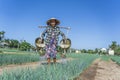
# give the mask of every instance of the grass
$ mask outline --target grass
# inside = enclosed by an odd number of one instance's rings
[[[100,55],[100,58],[105,61],[109,61],[111,58],[111,56],[107,55]]]
[[[115,56],[117,55],[112,56],[108,55],[101,55],[100,58],[105,61],[113,60],[113,61],[118,63],[120,66],[120,56]]]
[[[0,77],[1,80],[71,80],[75,77],[80,75],[79,74],[91,64],[98,56],[94,55],[84,54],[69,54],[66,56],[76,58],[72,61],[68,62],[65,64],[60,64],[50,65],[46,65],[39,67],[35,69],[28,68],[26,69],[19,69],[16,71],[17,70],[10,72],[3,72],[5,73],[1,76]]]
[[[2,49],[1,51],[0,49],[0,53],[3,53]]]
[[[107,61],[111,60],[115,62],[119,65],[120,65],[120,56],[114,55],[115,56],[107,55],[101,55],[100,58],[105,61]]]
[[[2,51],[0,54],[0,66],[3,66],[11,64],[21,64],[29,62],[32,62],[39,61],[39,55],[34,52],[20,51],[16,49],[2,48],[0,48],[0,51]]]
[[[45,58],[42,59],[42,56],[41,59],[40,58],[39,54],[35,53],[36,52],[32,52],[18,51],[20,52],[12,53],[0,53],[0,66],[3,66],[11,64],[21,64],[29,62],[33,62],[40,61],[38,60],[45,60]],[[57,54],[57,59],[60,59],[61,58],[59,54]]]
[[[4,52],[18,52],[19,50],[13,48],[9,49],[11,48],[0,48],[0,50],[2,50]]]
[[[113,56],[111,59],[116,62],[116,63],[120,65],[120,56]]]
[[[27,53],[17,54],[3,54],[5,53],[1,54],[0,55],[0,66],[11,64],[20,64],[28,62],[32,62],[39,61],[39,56],[40,55],[31,53],[25,52]]]
[[[73,60],[63,64],[61,63],[62,64],[47,65],[43,65],[39,67],[35,68],[37,69],[28,68],[24,68],[26,69],[19,68],[15,70],[9,72],[5,71],[4,72],[0,77],[0,80],[71,80],[80,75],[81,72],[90,66],[91,63],[97,58],[101,58],[102,60],[109,61],[111,59],[117,62],[118,63],[120,63],[120,56],[109,56],[103,55],[99,56],[95,54],[81,54],[83,53],[79,54],[71,53],[72,54],[67,54],[68,59],[69,58],[73,58]],[[2,62],[6,64],[6,62],[9,64],[20,64],[26,62],[36,61],[39,60],[39,56],[38,54],[34,54],[26,52],[25,53],[19,54],[0,54],[0,62],[2,57],[3,58]],[[59,58],[60,58],[60,55],[56,56]]]

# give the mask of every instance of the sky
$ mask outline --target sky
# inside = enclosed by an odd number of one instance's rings
[[[43,29],[38,28],[38,26],[46,26],[46,21],[51,18],[53,17],[58,19],[62,23],[58,26],[71,27],[71,29],[67,37],[71,39],[72,43],[72,48],[83,49],[87,49],[104,48],[108,48],[108,45],[110,45],[112,41],[117,41],[118,44],[120,44],[120,35],[119,37],[120,31],[120,0],[0,0],[0,31],[4,30],[6,32],[5,34],[5,38],[15,39],[19,40],[23,40],[23,39],[29,42],[34,45],[35,38],[39,37],[41,35],[39,34],[45,30]],[[67,31],[62,29],[60,30],[67,34]]]

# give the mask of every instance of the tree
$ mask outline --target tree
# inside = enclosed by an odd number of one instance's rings
[[[7,43],[9,48],[19,48],[19,44],[20,44],[18,40],[12,39],[5,39],[4,42]]]
[[[99,51],[99,49],[97,48],[95,48],[95,53],[98,53]]]
[[[9,47],[10,42],[9,44],[10,39],[5,39],[1,42],[5,43],[4,46],[5,47]]]
[[[120,55],[120,47],[119,43],[118,45],[116,41],[112,41],[112,44],[108,47],[112,49],[113,49],[116,55]]]
[[[75,49],[74,48],[70,48],[72,53],[75,53]]]
[[[1,31],[0,34],[0,42],[4,37],[5,31]]]
[[[31,46],[32,51],[36,51],[36,47],[32,45]]]
[[[93,54],[95,52],[91,49],[90,48],[87,52],[91,54]]]
[[[17,40],[13,40],[12,38],[11,43],[12,47],[14,48],[18,48],[19,46],[19,41]]]
[[[120,55],[120,47],[118,47],[115,51],[116,56],[117,55]]]
[[[87,50],[86,49],[82,49],[81,52],[82,53],[87,53]]]
[[[30,51],[31,47],[31,44],[25,41],[23,42],[21,42],[20,45],[20,50],[25,51]]]
[[[116,41],[112,41],[112,44],[108,47],[114,50],[117,48],[117,42]]]

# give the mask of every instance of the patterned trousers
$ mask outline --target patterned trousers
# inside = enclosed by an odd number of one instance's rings
[[[57,51],[56,47],[56,43],[52,43],[54,44],[52,44],[47,45],[47,43],[45,49],[46,51],[46,55],[45,53],[46,58],[56,58]]]

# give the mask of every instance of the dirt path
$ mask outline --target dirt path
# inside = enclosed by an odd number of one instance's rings
[[[94,61],[91,66],[87,69],[78,77],[73,80],[120,80],[120,66],[118,65],[114,62],[110,60],[111,61],[103,61],[99,59],[98,59]]]
[[[47,63],[46,61],[41,61],[37,62],[25,63],[20,65],[16,65],[12,64],[14,65],[1,66],[0,67],[0,75],[2,75],[3,71],[6,70],[8,71],[17,69],[18,68],[26,68],[27,67],[34,68],[44,65],[48,64]],[[62,59],[58,60],[57,59],[57,63],[62,63]],[[74,60],[72,58],[67,58],[66,61]],[[51,63],[53,63],[52,60]]]
[[[100,60],[101,59],[96,59],[91,65],[91,66],[84,71],[83,70],[82,74],[79,74],[81,75],[73,79],[76,80],[94,80],[94,79],[96,72],[98,64],[98,63]]]
[[[98,63],[98,67],[96,73],[97,71],[95,78],[95,80],[120,80],[120,66],[118,65],[114,62],[110,60],[109,62],[101,61]]]

